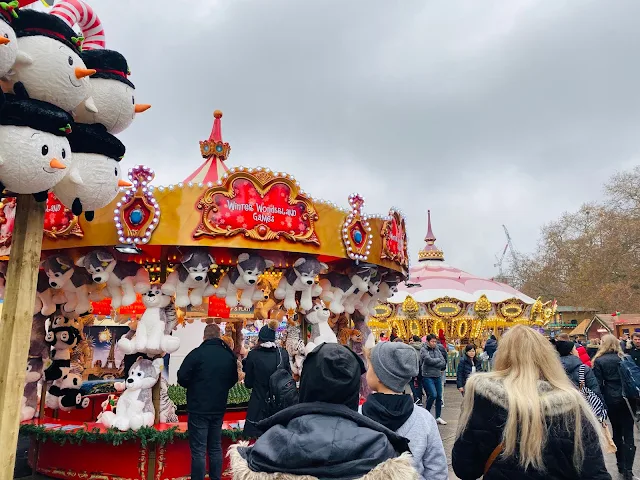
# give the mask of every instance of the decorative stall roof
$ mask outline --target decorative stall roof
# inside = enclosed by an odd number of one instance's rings
[[[425,303],[446,297],[455,299],[465,302],[475,302],[484,294],[491,303],[497,303],[516,298],[529,305],[534,304],[535,300],[508,285],[492,280],[481,278],[451,266],[444,262],[444,254],[435,244],[436,239],[432,231],[430,211],[428,211],[428,232],[425,239],[426,245],[419,253],[420,262],[411,268],[409,274],[409,280],[399,285],[398,290],[389,301],[395,304],[401,304],[410,295],[417,303]]]

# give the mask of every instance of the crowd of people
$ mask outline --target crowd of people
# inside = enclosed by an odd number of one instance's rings
[[[252,389],[244,431],[246,437],[253,439],[232,445],[229,454],[233,479],[352,479],[443,480],[449,478],[447,461],[438,426],[446,424],[441,415],[444,372],[447,366],[447,344],[442,336],[414,337],[407,342],[381,336],[364,360],[349,348],[338,344],[321,344],[306,356],[294,404],[273,407],[279,386],[274,381],[274,374],[292,379],[287,352],[278,345],[275,330],[265,325],[259,332],[258,343],[243,362],[246,386]],[[452,453],[452,467],[459,479],[584,479],[603,480],[612,478],[606,469],[603,452],[616,450],[617,467],[623,480],[633,479],[634,413],[623,391],[619,366],[626,353],[640,363],[640,334],[636,334],[627,346],[610,334],[603,337],[596,352],[591,352],[562,334],[551,341],[527,326],[513,326],[498,340],[493,335],[484,345],[482,362],[475,344],[464,346],[457,367],[456,385],[464,400]],[[177,378],[187,390],[190,441],[192,452],[192,480],[204,479],[205,458],[208,454],[210,479],[221,479],[222,457],[220,433],[225,406],[220,400],[237,379],[235,359],[212,325],[207,327],[203,344],[186,357]],[[360,380],[365,379],[372,393],[361,403]],[[610,420],[613,434],[608,436],[606,417]]]

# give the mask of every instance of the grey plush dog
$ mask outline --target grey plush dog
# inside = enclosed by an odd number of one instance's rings
[[[50,287],[54,289],[63,291],[66,298],[66,302],[63,307],[65,312],[75,312],[79,314],[84,314],[90,311],[89,291],[88,287],[91,283],[91,279],[83,267],[76,268],[72,260],[68,256],[57,254],[49,257],[42,262],[42,267],[48,278]]]
[[[216,295],[220,298],[225,298],[227,306],[234,307],[239,303],[246,308],[252,308],[254,301],[265,300],[262,291],[256,289],[259,277],[269,268],[273,267],[274,263],[255,253],[241,253],[238,257],[238,262],[235,268],[231,269],[222,279],[219,284]],[[237,296],[238,291],[242,292],[239,302]]]
[[[216,290],[210,283],[208,279],[208,271],[217,264],[206,248],[198,248],[184,254],[175,269],[168,277],[162,288],[162,292],[166,295],[176,295],[175,305],[179,307],[187,307],[188,305],[197,306],[201,305],[203,301],[203,297],[208,297],[215,294]]]
[[[296,260],[292,267],[285,271],[274,293],[275,299],[284,300],[284,307],[288,310],[296,310],[296,292],[301,292],[300,308],[304,310],[310,310],[313,306],[313,298],[319,296],[322,290],[319,286],[315,284],[315,278],[323,271],[329,269],[327,265],[311,257],[307,258],[303,257]]]

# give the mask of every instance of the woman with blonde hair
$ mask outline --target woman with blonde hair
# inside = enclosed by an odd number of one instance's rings
[[[487,480],[506,479],[612,479],[606,469],[599,439],[597,421],[585,400],[566,375],[552,344],[540,334],[529,327],[519,325],[510,329],[502,338],[496,353],[494,370],[489,373],[478,373],[470,377],[466,385],[462,411],[456,440],[452,454],[452,465],[457,476],[463,480],[482,478]]]
[[[632,471],[636,449],[634,442],[634,420],[623,396],[623,391],[619,368],[621,360],[624,356],[620,342],[614,335],[608,334],[603,336],[598,350],[593,359],[593,370],[597,379],[607,407],[608,415],[612,425],[614,442],[617,448],[616,457],[618,469],[624,480],[634,479]]]

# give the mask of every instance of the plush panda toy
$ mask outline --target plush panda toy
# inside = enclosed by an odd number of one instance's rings
[[[123,55],[115,51],[103,49],[104,50],[90,50],[82,52],[82,58],[88,68],[97,71],[91,78],[92,96],[98,111],[96,113],[83,102],[73,113],[77,122],[89,124],[103,124],[109,133],[116,134],[122,132],[131,124],[137,113],[142,113],[151,107],[147,104],[137,104],[135,100],[135,86],[128,78],[130,73],[126,59]]]
[[[15,90],[15,84],[22,84],[31,97],[55,105],[70,113],[84,101],[88,107],[97,111],[93,100],[89,98],[91,94],[89,76],[96,72],[87,68],[80,55],[83,38],[57,16],[33,10],[20,10],[18,18],[13,19],[13,25],[17,38],[19,53],[14,66],[6,77],[8,84],[2,84],[4,90]]]
[[[24,98],[25,92],[19,89],[20,96],[0,95],[0,188],[19,194],[33,194],[36,199],[42,202],[47,200],[49,190],[65,176],[67,165],[71,160],[71,151],[67,136],[72,132],[72,116],[55,106],[35,99]]]
[[[0,2],[0,77],[4,76],[8,73],[15,63],[18,52],[18,45],[16,36],[12,25],[14,19],[18,17],[17,9],[18,5],[18,0],[7,2]]]
[[[59,200],[78,217],[83,211],[88,222],[93,219],[95,210],[105,207],[116,197],[121,187],[132,186],[130,182],[121,179],[120,159],[125,155],[125,146],[115,137],[107,132],[106,128],[102,124],[89,125],[77,123],[74,127],[73,131],[68,137],[74,161],[74,166],[68,170],[67,175],[54,187],[53,192]]]

